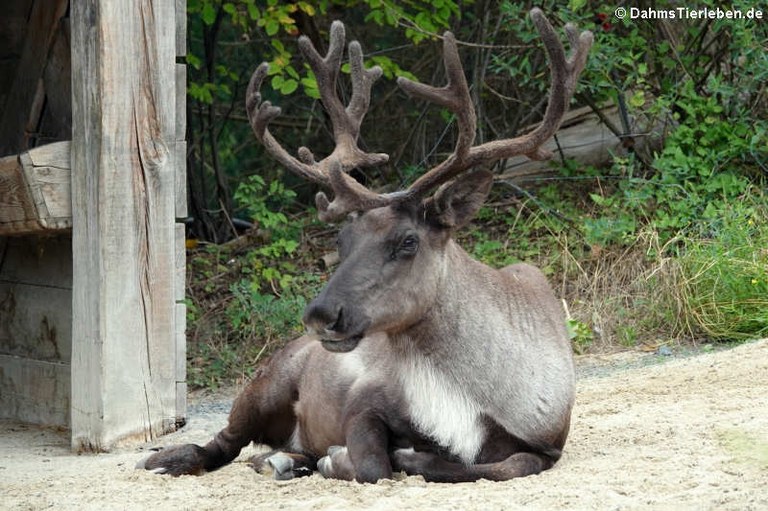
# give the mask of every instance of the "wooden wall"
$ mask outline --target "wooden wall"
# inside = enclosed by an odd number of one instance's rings
[[[18,188],[29,196],[20,221],[12,214],[0,236],[0,417],[70,427],[75,450],[107,450],[126,437],[154,438],[183,424],[186,413],[185,265],[184,228],[177,220],[186,217],[185,132],[186,68],[176,61],[186,50],[186,0],[9,0],[0,23],[0,53],[0,157],[5,172],[0,172],[0,198],[13,199]],[[49,203],[35,188],[18,180],[27,170],[38,171],[34,155],[51,153],[50,147],[68,152],[53,165],[56,175],[72,175],[62,202]],[[26,217],[31,200],[56,221],[35,223]],[[56,212],[72,212],[67,219],[50,212],[52,203]],[[60,138],[72,142],[45,145]]]
[[[0,238],[0,418],[12,418],[33,423],[62,426],[69,426],[71,337],[72,256],[70,236],[66,235],[45,237],[20,237]]]
[[[36,205],[54,213],[44,215],[58,235],[0,237],[0,418],[13,418],[28,422],[67,427],[70,422],[70,364],[72,348],[72,243],[67,228],[71,226],[69,207],[69,150],[65,142],[34,149],[51,141],[68,140],[71,136],[71,102],[68,0],[11,0],[3,3],[0,21],[0,155],[10,155],[0,159],[0,197],[4,232],[21,232],[40,225]],[[25,185],[22,159],[28,164],[30,153],[51,154],[50,148],[58,150],[57,160],[43,169],[47,173],[35,183],[47,189],[52,185],[67,196],[58,201],[36,204],[41,187],[31,189]]]

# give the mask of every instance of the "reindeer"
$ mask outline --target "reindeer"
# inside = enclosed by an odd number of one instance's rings
[[[327,55],[321,56],[305,36],[298,43],[317,78],[322,101],[330,117],[336,146],[331,155],[318,162],[307,148],[301,147],[295,159],[276,141],[267,126],[281,111],[260,98],[260,86],[267,74],[268,64],[261,64],[254,73],[247,92],[246,106],[254,133],[268,152],[289,170],[334,192],[332,203],[322,191],[315,198],[321,220],[331,222],[351,216],[337,238],[341,264],[319,295],[306,307],[303,318],[308,334],[288,344],[260,367],[234,403],[227,426],[203,447],[191,444],[162,449],[143,462],[142,468],[172,475],[205,473],[231,462],[250,441],[268,445],[276,450],[254,458],[253,467],[282,480],[318,469],[324,477],[371,482],[393,477],[393,470],[422,475],[428,481],[504,480],[535,474],[552,467],[560,457],[568,433],[574,397],[574,370],[563,310],[541,271],[521,263],[497,271],[473,259],[452,239],[452,233],[466,225],[481,206],[493,184],[491,172],[471,169],[520,154],[537,159],[551,157],[541,146],[560,126],[592,42],[592,33],[564,27],[574,52],[567,58],[556,33],[539,9],[530,12],[546,48],[552,75],[548,105],[541,126],[524,136],[474,145],[476,118],[453,34],[444,33],[443,56],[448,84],[439,88],[400,78],[397,83],[410,96],[443,106],[455,115],[458,133],[453,153],[402,191],[378,195],[348,175],[349,170],[383,164],[389,156],[361,151],[357,143],[360,127],[370,102],[371,85],[381,74],[381,68],[364,69],[360,44],[349,44],[353,93],[346,108],[334,91],[345,41],[343,24],[333,22]]]

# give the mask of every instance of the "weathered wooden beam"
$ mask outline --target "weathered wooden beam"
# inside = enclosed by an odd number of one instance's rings
[[[176,243],[175,248],[177,257],[175,290],[176,304],[176,375],[177,379],[176,394],[176,417],[179,424],[186,420],[187,394],[186,373],[186,304],[185,300],[186,282],[186,246],[185,241],[186,227],[184,223],[176,223]],[[176,68],[176,162],[175,215],[178,222],[182,222],[187,215],[187,194],[186,185],[187,181],[186,164],[187,145],[186,140],[187,116],[186,104],[187,74],[186,64],[178,62]],[[187,53],[187,0],[176,0],[176,57],[179,62]]]
[[[73,251],[76,255],[73,267],[72,443],[76,450],[106,450],[124,437],[137,436],[149,440],[176,427],[178,378],[175,279],[176,142],[176,0],[78,0],[71,7],[73,80]]]
[[[583,107],[567,113],[560,128],[553,138],[546,142],[542,147],[553,153],[555,162],[561,159],[572,160],[582,166],[602,166],[610,163],[616,155],[627,155],[627,149],[624,140],[611,130],[606,122],[616,126],[621,126],[619,107],[607,105],[601,109],[599,117],[590,107]],[[523,156],[519,156],[504,161],[504,172],[496,179],[517,182],[534,179],[558,172],[552,160],[535,161]],[[635,119],[632,128],[635,134],[629,134],[634,138],[633,151],[641,155],[649,155],[659,148],[666,126],[659,122],[646,119]],[[533,125],[523,132],[531,131],[539,125]]]
[[[70,166],[70,142],[59,142],[32,149],[21,154],[0,159],[0,235],[12,235],[41,234],[70,229],[72,224],[71,211],[70,184],[71,175]]]

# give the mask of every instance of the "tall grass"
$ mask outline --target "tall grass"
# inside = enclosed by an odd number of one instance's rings
[[[682,290],[685,297],[685,312],[689,323],[710,338],[717,340],[741,340],[768,336],[768,209],[763,202],[749,199],[733,205],[722,211],[722,217],[709,221],[709,231],[695,238],[687,238],[679,259]]]
[[[558,276],[561,282],[553,282],[567,302],[576,323],[588,325],[595,335],[588,337],[590,351],[681,342],[736,341],[768,337],[768,197],[754,190],[736,202],[719,206],[717,215],[699,221],[697,232],[681,232],[662,244],[660,234],[647,225],[631,243],[620,248],[604,249],[586,256],[567,251],[568,241],[560,240],[565,268]],[[586,346],[580,345],[577,349],[582,352]]]

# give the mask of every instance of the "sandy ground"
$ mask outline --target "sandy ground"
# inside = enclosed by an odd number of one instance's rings
[[[696,355],[664,357],[636,353],[580,358],[578,393],[571,434],[563,459],[551,470],[539,475],[502,483],[428,484],[416,476],[370,485],[325,480],[319,476],[278,483],[252,472],[242,456],[233,464],[206,476],[173,478],[135,470],[133,465],[145,456],[148,445],[124,447],[109,454],[76,456],[67,451],[67,433],[10,423],[0,423],[0,509],[113,510],[297,509],[378,510],[434,509],[531,510],[581,509],[768,510],[768,339],[729,350]],[[215,400],[198,398],[191,407],[189,424],[182,430],[157,443],[204,442],[225,424],[229,396],[217,396]]]

